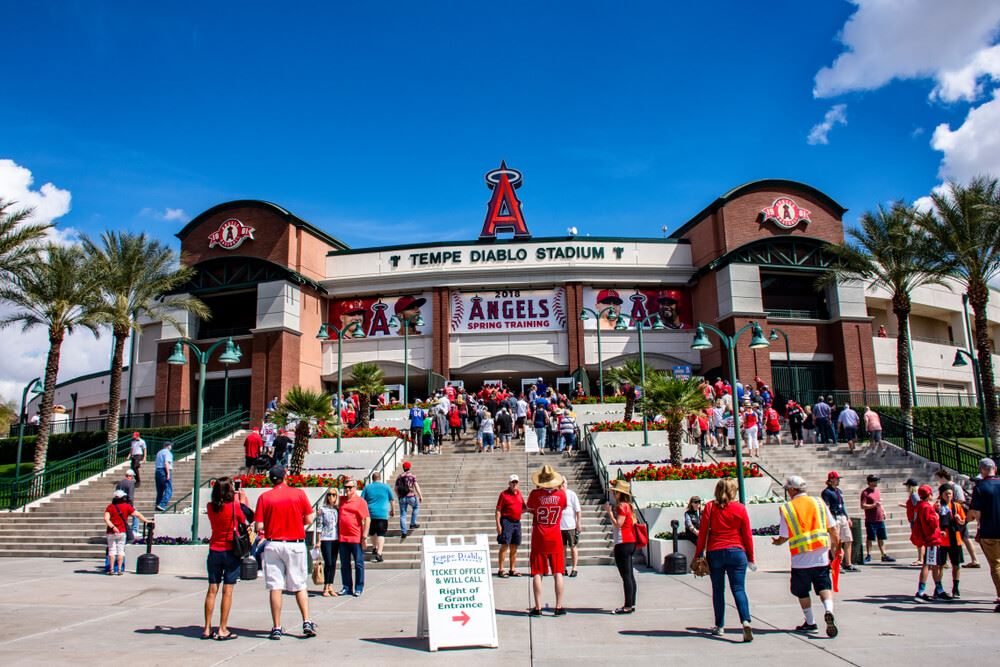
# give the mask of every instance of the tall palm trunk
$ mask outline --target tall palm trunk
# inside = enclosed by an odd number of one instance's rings
[[[119,435],[120,407],[121,389],[124,349],[130,330],[116,328],[114,332],[114,345],[110,377],[109,398],[107,420],[108,466],[114,466],[117,454],[117,442]]]
[[[50,433],[55,389],[60,361],[61,347],[64,337],[64,331],[50,331],[49,336],[50,346],[47,357],[45,376],[45,385],[40,405],[38,433],[35,446],[34,469],[36,473],[44,469],[47,459],[47,447]]]
[[[370,396],[362,392],[359,395],[359,411],[360,413],[358,421],[359,427],[366,428],[369,426],[370,404]]]
[[[989,290],[985,283],[970,281],[968,288],[969,301],[974,313],[975,335],[982,393],[982,399],[985,404],[994,453],[1000,452],[1000,415],[998,409],[996,391],[994,385],[994,373],[992,363],[992,348],[989,337],[989,326],[987,316],[987,308],[989,296]]]
[[[635,405],[635,398],[634,387],[626,393],[626,400],[623,421],[627,423],[631,422],[633,418]]]
[[[682,465],[683,461],[682,453],[683,439],[682,416],[681,420],[670,419],[667,430],[671,463],[673,465],[678,466]]]
[[[309,421],[301,418],[295,429],[295,436],[290,468],[290,474],[300,474],[304,463],[304,458],[308,449],[309,435]]]
[[[900,399],[900,408],[906,431],[905,438],[908,452],[912,446],[913,430],[912,399],[910,381],[910,366],[909,343],[910,335],[908,323],[908,317],[911,307],[908,295],[893,295],[893,311],[897,319],[897,376]]]

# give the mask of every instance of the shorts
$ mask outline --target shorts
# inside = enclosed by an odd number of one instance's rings
[[[385,537],[388,530],[388,519],[379,519],[371,518],[368,533],[369,536]]]
[[[266,586],[267,590],[282,590],[290,592],[296,592],[307,589],[307,565],[306,548],[304,542],[282,542],[268,541],[264,549],[262,556]]]
[[[516,420],[516,425],[518,429],[521,429],[524,425],[525,421],[525,417],[518,417]]]
[[[870,438],[873,444],[881,443],[882,439],[882,430],[874,430],[869,432]]]
[[[515,521],[501,517],[501,531],[497,538],[497,544],[519,546],[522,540],[521,525],[521,521]]]
[[[108,553],[109,557],[120,556],[125,556],[126,532],[115,533],[107,534]]]
[[[837,517],[834,525],[838,531],[838,536],[841,542],[850,542],[853,540],[848,517],[841,515]]]
[[[766,430],[766,434],[769,436],[780,435],[780,429],[778,430]]]
[[[818,595],[823,590],[832,590],[832,583],[829,565],[810,568],[792,568],[790,590],[796,598],[809,598],[811,588]]]
[[[843,429],[843,435],[844,439],[849,440],[857,440],[857,427],[846,427],[846,425]]]
[[[245,466],[247,469],[256,467],[257,461],[258,461],[257,457],[245,456]]]
[[[565,574],[565,557],[564,550],[561,548],[555,551],[531,549],[529,561],[530,565],[530,574],[533,576],[551,574]]]
[[[513,434],[509,433],[503,433],[499,435],[499,440],[501,444],[505,443],[510,444],[512,440]]]
[[[561,530],[562,539],[563,546],[574,547],[578,545],[579,537],[577,529],[570,529],[568,530]]]
[[[803,440],[803,430],[801,425],[791,425],[790,430],[791,438],[796,441]]]
[[[930,566],[938,566],[939,562],[938,554],[940,550],[939,546],[926,546],[924,549],[923,565]]]
[[[241,561],[231,551],[222,551],[210,550],[207,559],[208,584],[219,584],[232,585],[236,584],[240,577]]]
[[[949,560],[952,566],[958,568],[964,561],[963,549],[961,545],[956,546],[941,546],[937,548],[937,557],[936,564],[943,567]]]
[[[866,522],[866,533],[868,541],[877,540],[885,541],[887,538],[887,534],[884,520],[882,521]]]

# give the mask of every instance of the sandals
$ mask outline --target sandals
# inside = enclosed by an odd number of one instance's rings
[[[520,577],[524,576],[523,574],[515,570],[509,570],[508,575],[511,577]]]
[[[510,575],[506,572],[501,570],[498,574],[497,576],[500,578],[508,578]]]
[[[219,638],[219,636],[217,632],[214,631],[207,635],[203,634],[200,637],[201,640],[215,640]]]
[[[578,571],[575,569],[574,569],[566,576],[573,577],[577,577],[578,575]]]
[[[536,608],[532,608],[529,612],[529,616],[536,617],[540,617],[542,614],[541,609]]]
[[[615,615],[620,615],[631,614],[635,611],[634,607],[621,607],[610,612]]]
[[[226,635],[222,635],[215,633],[214,639],[220,641],[224,641],[236,639],[239,636],[230,631]]]

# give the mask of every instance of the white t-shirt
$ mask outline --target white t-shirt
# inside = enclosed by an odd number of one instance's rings
[[[146,445],[145,441],[141,439],[133,439],[131,443],[131,456],[145,456],[146,450]]]
[[[802,553],[791,556],[791,565],[792,569],[801,569],[826,566],[830,564],[829,553],[829,549],[818,549],[811,551]],[[783,513],[779,512],[779,537],[789,537],[789,529]],[[835,520],[825,503],[819,503],[823,505],[827,515],[827,526],[835,525]]]
[[[581,505],[577,494],[572,490],[566,488],[567,506],[563,511],[561,517],[560,526],[560,530],[573,530],[577,528],[576,519],[576,515],[582,511]]]
[[[522,399],[517,400],[516,413],[515,417],[520,418],[525,418],[527,414],[528,404]]]

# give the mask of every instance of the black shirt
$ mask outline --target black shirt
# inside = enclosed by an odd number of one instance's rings
[[[283,457],[287,449],[292,443],[291,439],[284,435],[278,435],[273,442],[274,451],[276,457]]]

